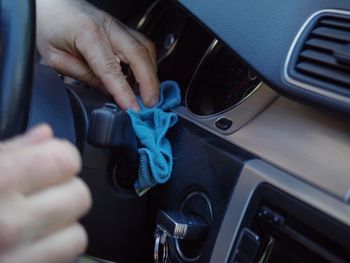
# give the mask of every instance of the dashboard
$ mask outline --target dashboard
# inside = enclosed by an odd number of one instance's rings
[[[159,76],[161,80],[175,79],[179,83],[182,90],[183,104],[176,110],[181,116],[222,134],[230,134],[238,129],[259,113],[261,109],[270,103],[276,98],[276,94],[262,82],[260,76],[227,46],[186,12],[184,8],[169,1],[156,1],[139,21],[136,27],[150,38],[156,45],[158,52]]]
[[[87,147],[89,165],[93,168],[86,177],[97,197],[94,214],[85,220],[92,243],[90,254],[124,262],[138,262],[150,255],[150,262],[180,262],[350,262],[350,238],[350,123],[350,2],[346,0],[290,0],[198,1],[176,0],[140,1],[149,4],[146,10],[127,23],[151,38],[157,47],[158,74],[161,81],[172,79],[181,84],[182,104],[173,110],[179,115],[179,123],[167,134],[174,152],[174,168],[170,181],[154,189],[145,197],[140,199],[108,170],[109,184],[101,186],[94,173],[106,164],[112,167],[119,162],[114,154],[106,160],[106,152],[99,153],[92,147]],[[165,215],[171,216],[175,213],[190,215],[207,227],[201,238],[187,240],[167,237],[163,246],[154,238]],[[91,100],[91,91],[75,90],[84,101]],[[100,217],[98,208],[106,206],[111,213],[105,218]],[[130,71],[125,68],[129,83],[137,90],[137,85]],[[95,230],[95,217],[109,228]],[[102,160],[97,168],[95,161],[98,157]],[[138,248],[139,256],[129,250]],[[115,207],[122,207],[123,213],[116,211]],[[115,244],[124,249],[115,250]],[[106,101],[102,97],[99,106]],[[114,188],[111,194],[110,183]]]
[[[234,191],[222,218],[223,222],[217,234],[210,262],[281,262],[281,251],[290,249],[295,255],[289,259],[291,263],[300,260],[324,262],[341,262],[349,260],[341,241],[350,237],[331,236],[318,227],[298,228],[294,225],[309,224],[293,216],[291,210],[280,205],[270,197],[273,191],[281,192],[286,196],[286,203],[293,199],[331,219],[328,224],[330,228],[335,224],[341,224],[347,234],[350,223],[350,210],[347,204],[349,196],[350,179],[348,175],[350,168],[347,160],[350,155],[350,127],[346,121],[350,108],[349,97],[338,101],[339,86],[323,87],[324,78],[316,79],[321,85],[309,84],[305,78],[293,83],[285,73],[290,61],[298,59],[299,53],[306,51],[306,41],[314,41],[314,31],[323,26],[321,18],[317,21],[321,26],[310,23],[318,10],[329,9],[330,1],[199,1],[156,1],[138,22],[136,27],[154,41],[158,50],[159,75],[162,81],[171,78],[179,82],[182,88],[183,102],[175,111],[184,119],[255,156],[254,160],[247,162],[243,167]],[[177,248],[176,262],[208,262],[202,257],[186,257],[181,249]],[[336,9],[350,9],[349,1],[333,1],[331,8]],[[345,20],[335,20],[331,26],[336,22],[342,32],[350,29]],[[332,57],[333,66],[340,70],[346,70],[346,66]],[[270,216],[284,219],[280,225],[263,216],[263,212]],[[334,242],[334,250],[326,248],[328,243],[323,243],[321,236]],[[253,198],[264,184],[276,190],[260,191],[259,198]],[[315,213],[309,220],[323,224]],[[332,37],[323,36],[318,40],[331,42]],[[272,232],[262,231],[261,224]],[[295,205],[297,211],[302,211],[302,206]],[[303,56],[302,62],[312,63]],[[334,19],[328,13],[327,19]],[[333,56],[332,52],[326,55]]]
[[[203,3],[197,5],[192,2],[181,1],[181,6],[178,2],[166,1],[156,1],[139,21],[137,27],[155,42],[159,53],[159,75],[161,80],[174,79],[179,82],[182,88],[183,102],[175,111],[183,118],[275,165],[312,183],[343,199],[350,185],[348,177],[344,176],[350,168],[347,163],[347,156],[350,156],[349,139],[349,126],[346,121],[348,117],[344,112],[334,111],[321,101],[308,103],[300,96],[292,92],[285,97],[284,89],[290,89],[283,76],[284,65],[297,30],[293,33],[293,24],[298,23],[294,18],[292,23],[277,23],[277,27],[272,27],[273,19],[270,15],[278,6],[264,12],[268,5],[264,8],[257,6],[251,12],[260,12],[260,16],[264,14],[268,17],[261,23],[254,23],[254,28],[249,28],[251,16],[243,16],[236,22],[238,15],[222,21],[229,9],[234,13],[250,7],[251,1],[237,7],[235,3],[212,3],[209,8]],[[267,24],[277,32],[266,32],[266,37],[254,39],[256,28]],[[277,33],[283,25],[290,29],[280,31],[290,35],[288,39]],[[302,27],[305,22],[301,17],[299,26]],[[250,41],[244,36],[249,33]],[[270,38],[275,38],[273,45]],[[216,11],[222,15],[214,15]],[[293,18],[284,16],[286,20]],[[306,21],[309,16],[304,15]],[[326,157],[328,162],[323,162]],[[248,47],[250,52],[246,54]],[[328,177],[332,174],[332,180]],[[315,107],[315,103],[320,107]]]
[[[310,103],[342,112],[349,113],[349,103],[342,100],[336,100],[333,96],[321,94],[317,89],[306,89],[301,85],[296,85],[296,82],[291,82],[284,75],[283,70],[290,54],[293,42],[308,24],[309,20],[320,12],[324,12],[334,10],[342,11],[350,9],[350,4],[347,0],[329,1],[325,0],[317,1],[312,0],[304,1],[286,1],[280,2],[272,0],[262,1],[217,1],[213,2],[208,0],[199,2],[180,0],[183,5],[209,28],[222,40],[262,75],[266,83],[270,84],[272,88],[285,95],[296,100]]]

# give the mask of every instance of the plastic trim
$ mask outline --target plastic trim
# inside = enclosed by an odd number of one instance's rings
[[[222,135],[228,135],[232,134],[240,129],[249,122],[253,119],[259,114],[268,106],[275,101],[278,97],[277,93],[273,91],[270,87],[263,83],[260,83],[254,91],[238,105],[223,112],[207,116],[198,116],[192,113],[187,107],[181,106],[174,109],[177,114],[183,118],[197,125],[218,136],[222,137]],[[215,123],[222,118],[226,118],[232,121],[233,125],[227,130],[222,130],[216,127]]]
[[[291,59],[297,45],[306,29],[315,18],[320,15],[326,13],[331,13],[345,15],[350,15],[350,11],[333,9],[325,9],[317,12],[310,16],[303,25],[299,31],[294,39],[287,55],[286,61],[283,70],[283,78],[290,84],[295,86],[328,98],[335,100],[335,101],[350,104],[350,97],[349,97],[329,91],[310,84],[308,84],[293,78],[288,74],[288,70],[290,65]]]

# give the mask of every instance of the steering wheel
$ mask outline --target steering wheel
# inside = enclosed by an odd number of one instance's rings
[[[30,106],[34,56],[35,34],[35,0],[0,0],[0,94],[0,139],[3,140],[23,132],[27,127]]]

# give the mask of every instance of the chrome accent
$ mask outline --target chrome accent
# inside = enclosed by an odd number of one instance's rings
[[[157,234],[155,238],[154,255],[154,263],[167,263],[168,261],[169,251],[167,241],[166,239],[163,243],[162,240],[162,236],[159,234]],[[161,246],[163,247],[162,256],[160,258]]]
[[[208,56],[212,53],[215,48],[219,43],[220,42],[216,39],[215,38],[203,56],[194,72],[191,80],[190,81],[186,91],[185,98],[185,104],[186,108],[190,111],[192,115],[198,118],[203,119],[207,119],[215,116],[219,116],[231,110],[236,107],[240,104],[242,103],[251,96],[260,88],[263,83],[261,82],[251,91],[240,101],[228,108],[220,112],[209,115],[204,116],[195,114],[191,111],[189,106],[188,103],[188,98],[191,88],[196,77],[206,60]]]
[[[211,202],[208,196],[202,192],[196,191],[197,192],[193,192],[187,196],[185,200],[182,203],[180,207],[180,212],[183,212],[183,210],[186,204],[194,197],[198,196],[204,199],[206,202],[208,206],[211,217],[211,220],[213,220],[213,211]]]
[[[168,233],[170,234],[172,238],[177,239],[181,239],[186,236],[188,229],[188,225],[184,224],[179,224],[175,221],[167,214],[165,214],[168,219],[173,222],[174,226],[175,226],[174,231],[173,233]]]
[[[193,82],[198,72],[207,58],[219,43],[218,39],[214,39],[199,63],[187,88],[185,96],[185,107],[179,107],[174,110],[177,113],[182,117],[190,121],[215,134],[226,135],[232,134],[256,116],[260,111],[271,103],[277,98],[277,94],[264,84],[261,82],[244,98],[239,102],[229,108],[217,113],[205,116],[198,115],[192,112],[188,104],[188,97]],[[216,127],[215,123],[221,118],[226,118],[232,121],[233,125],[229,129],[224,131]]]
[[[252,197],[258,186],[264,183],[269,184],[294,197],[320,211],[330,216],[336,220],[350,227],[350,208],[347,204],[301,180],[298,179],[260,160],[253,160],[246,163],[240,176],[228,206],[227,211],[217,238],[216,242],[210,262],[214,263],[219,262],[227,262],[231,253],[235,241],[238,234],[241,223],[246,213]]]
[[[166,52],[166,53],[162,55],[162,56],[158,58],[157,63],[159,64],[166,58],[170,55],[171,55],[173,51],[174,51],[176,47],[178,42],[178,38],[175,38],[172,33],[169,33],[169,35],[167,37],[170,35],[172,35],[174,39],[172,45],[169,47],[165,47],[167,51]],[[166,39],[165,41],[167,41]]]
[[[198,116],[193,113],[187,108],[183,106],[180,106],[174,109],[173,111],[183,118],[197,125],[218,136],[223,137],[223,135],[230,135],[240,129],[260,113],[264,109],[272,103],[278,98],[278,94],[265,84],[261,83],[255,90],[254,93],[251,94],[243,101],[237,106],[220,113],[208,116]],[[216,127],[215,124],[220,118],[226,118],[232,121],[233,124],[228,130],[224,131]],[[228,139],[226,136],[223,139]]]
[[[190,199],[196,196],[199,196],[205,200],[208,206],[210,214],[211,220],[212,222],[213,218],[213,211],[211,202],[208,196],[206,195],[202,192],[196,191],[187,196],[186,198],[181,205],[180,210],[180,212],[182,212],[185,206]],[[179,244],[179,239],[174,239],[175,247],[176,247],[176,251],[178,255],[183,261],[188,262],[192,262],[196,261],[201,257],[202,253],[201,253],[195,257],[191,258],[187,257],[182,251]]]
[[[195,77],[203,64],[207,58],[213,51],[219,42],[218,39],[214,39],[199,62],[198,66],[196,68],[188,85],[186,91],[184,100],[185,104],[185,106],[189,109],[187,102],[188,101],[189,91],[191,87]],[[194,116],[198,116],[196,115],[192,113]]]
[[[329,9],[325,9],[317,12],[310,16],[306,21],[298,32],[292,43],[291,48],[289,49],[283,71],[283,77],[288,83],[300,88],[310,91],[315,93],[335,100],[344,103],[350,103],[350,97],[339,94],[326,90],[320,88],[300,81],[296,80],[289,76],[288,71],[289,66],[292,54],[293,54],[294,50],[306,28],[312,21],[316,17],[324,13],[332,13],[344,15],[350,15],[350,11],[343,10]]]
[[[178,42],[178,38],[177,38],[170,32],[167,36],[167,37],[164,41],[164,47],[166,50],[165,54],[164,54],[160,57],[157,60],[158,65],[174,51],[176,46]],[[157,6],[162,0],[157,0],[152,4],[142,17],[138,22],[136,28],[138,31],[142,31],[143,27],[150,18],[150,15],[151,13]],[[169,36],[172,36],[172,40],[170,45],[167,45],[167,41]]]
[[[150,13],[154,10],[153,9],[163,0],[158,0],[156,1],[150,6],[142,17],[138,22],[136,28],[137,30],[141,30],[142,28],[149,18]]]

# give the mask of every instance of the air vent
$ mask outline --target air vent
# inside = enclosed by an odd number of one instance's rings
[[[327,96],[340,98],[343,97],[343,101],[349,102],[350,94],[350,12],[333,10],[329,11],[320,12],[312,17],[304,26],[295,42],[289,55],[286,67],[287,80],[293,84]]]

